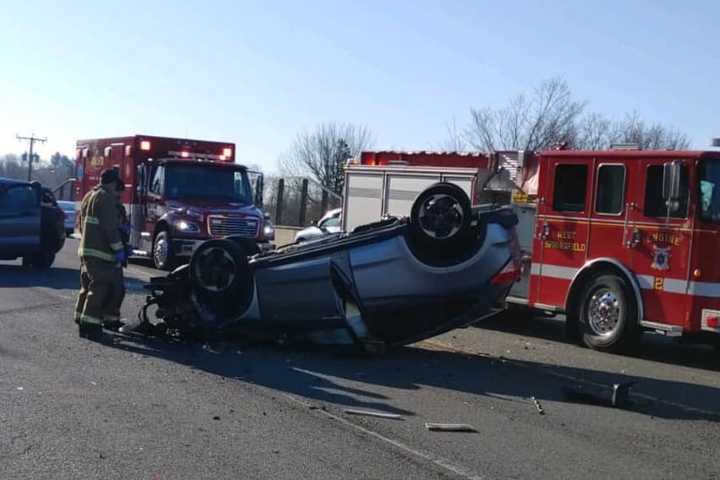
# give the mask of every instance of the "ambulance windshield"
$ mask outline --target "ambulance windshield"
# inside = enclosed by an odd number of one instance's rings
[[[700,183],[699,187],[700,199],[700,214],[702,219],[707,221],[720,222],[720,159],[714,159],[710,160],[703,160],[700,165],[699,172]]]
[[[165,176],[165,190],[168,199],[196,198],[237,203],[248,205],[252,203],[252,194],[246,170],[240,170],[197,165],[167,165]]]

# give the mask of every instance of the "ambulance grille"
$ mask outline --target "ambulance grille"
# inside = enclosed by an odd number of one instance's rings
[[[223,216],[209,216],[208,219],[209,232],[211,236],[216,237],[239,236],[249,238],[255,238],[257,235],[259,223],[257,219],[251,218],[227,217]]]

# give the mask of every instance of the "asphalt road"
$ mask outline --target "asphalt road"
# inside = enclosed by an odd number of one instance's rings
[[[342,356],[330,353],[228,342],[205,345],[116,335],[110,346],[79,339],[71,316],[78,282],[76,241],[70,239],[51,271],[44,273],[24,271],[17,262],[0,262],[0,479],[73,479],[376,478],[381,479],[469,478],[492,479],[515,478],[720,478],[720,354],[710,348],[675,344],[662,338],[646,338],[641,353],[633,357],[599,354],[562,341],[562,324],[553,319],[502,318],[455,332],[379,357]],[[610,384],[636,380],[627,407],[619,409],[587,402],[581,393],[608,394]],[[123,314],[134,317],[142,303],[141,281],[158,272],[136,263],[127,270],[129,293]],[[466,423],[476,428],[476,433],[432,432],[425,429],[425,422]],[[344,411],[349,408],[400,414],[399,419],[352,416]],[[531,397],[535,398],[545,414],[540,414]]]

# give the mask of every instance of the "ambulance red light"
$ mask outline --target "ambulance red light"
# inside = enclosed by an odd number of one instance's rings
[[[140,142],[140,149],[144,151],[148,151],[151,149],[151,145],[150,141],[144,140]]]
[[[720,324],[720,319],[716,316],[711,316],[706,319],[706,323],[708,328],[716,330],[719,328]]]
[[[225,148],[224,147],[222,156],[225,157],[231,157],[232,155],[232,148]]]
[[[183,158],[188,158],[190,156],[189,152],[185,151],[181,151],[181,155],[179,155]]]

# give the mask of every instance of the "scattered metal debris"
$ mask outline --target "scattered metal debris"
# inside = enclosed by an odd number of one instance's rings
[[[535,406],[537,410],[540,415],[544,415],[546,413],[545,412],[542,406],[538,400],[533,396],[531,399]]]
[[[478,431],[472,426],[467,424],[443,423],[425,423],[426,428],[431,431],[458,432],[463,432],[474,433]]]
[[[390,413],[373,411],[366,410],[350,409],[345,409],[344,413],[352,415],[367,416],[383,418],[394,419],[402,419],[402,415]]]

